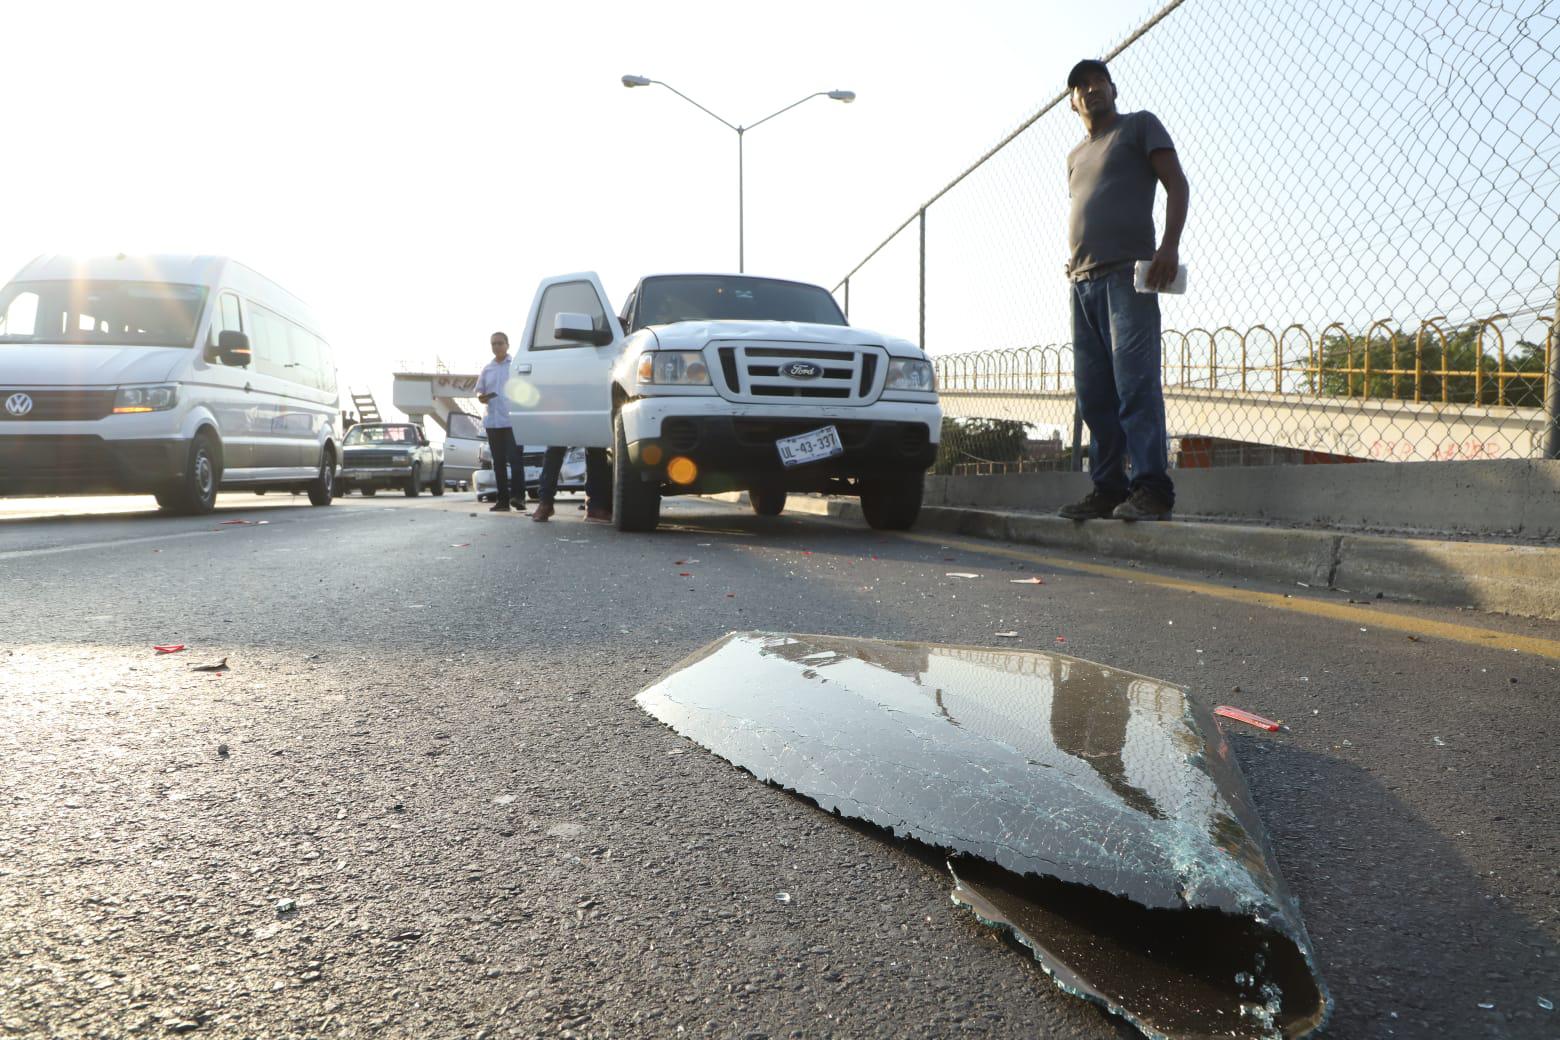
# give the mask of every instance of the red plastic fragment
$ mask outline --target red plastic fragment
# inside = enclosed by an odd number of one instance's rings
[[[692,576],[691,572],[679,572],[679,576],[684,577],[690,577]]]
[[[1067,641],[1065,636],[1059,635],[1055,637],[1055,643],[1058,645],[1065,645]]]
[[[169,644],[167,645],[156,645],[152,648],[159,654],[170,654],[179,652],[188,648],[183,644]]]
[[[1227,718],[1270,732],[1277,732],[1282,727],[1279,723],[1261,716],[1232,707],[1222,705],[1215,708],[1214,715]]]

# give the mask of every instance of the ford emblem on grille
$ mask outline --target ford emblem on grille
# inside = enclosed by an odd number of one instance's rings
[[[784,365],[781,370],[783,375],[796,379],[814,379],[823,374],[820,366],[805,361],[796,361]]]
[[[27,393],[15,393],[6,399],[5,408],[8,414],[17,418],[24,417],[30,413],[34,406],[33,400]]]

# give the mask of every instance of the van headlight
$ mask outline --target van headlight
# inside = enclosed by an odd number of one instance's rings
[[[711,385],[710,375],[702,354],[696,351],[647,351],[640,356],[637,372],[638,383],[649,385],[688,385],[707,386]]]
[[[904,359],[891,360],[885,389],[924,392],[935,392],[936,388],[935,374],[932,364],[928,361]]]
[[[157,385],[159,386],[121,387],[116,393],[113,409],[113,414],[132,414],[162,411],[173,408],[177,401],[177,385]]]

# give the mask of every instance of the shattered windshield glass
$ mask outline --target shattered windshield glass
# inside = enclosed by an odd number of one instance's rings
[[[691,657],[637,698],[649,714],[753,774],[840,813],[949,853],[956,902],[1016,936],[1065,990],[1095,1000],[1155,1037],[1299,1037],[1314,1031],[1326,1018],[1327,1000],[1297,906],[1287,891],[1234,757],[1209,713],[1174,685],[1059,654],[877,641],[825,636],[732,633]]]

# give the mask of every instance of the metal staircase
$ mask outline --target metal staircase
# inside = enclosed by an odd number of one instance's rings
[[[365,391],[351,390],[351,397],[360,422],[369,423],[378,423],[383,421],[376,403],[371,393]]]

